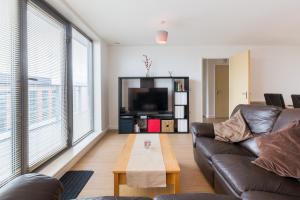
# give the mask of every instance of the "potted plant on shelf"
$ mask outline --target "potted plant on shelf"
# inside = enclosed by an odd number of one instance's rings
[[[146,59],[143,60],[145,67],[147,71],[146,73],[146,77],[150,77],[150,69],[152,64],[152,60],[146,55],[144,55],[142,56]]]

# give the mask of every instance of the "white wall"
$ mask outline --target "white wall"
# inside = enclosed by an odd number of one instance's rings
[[[278,92],[283,93],[287,103],[291,103],[289,95],[292,93],[300,93],[299,88],[300,60],[300,47],[253,46],[210,46],[206,47],[192,46],[110,46],[108,50],[109,56],[109,128],[117,128],[118,85],[117,80],[118,76],[144,76],[146,72],[142,60],[142,55],[146,53],[153,61],[153,65],[151,69],[152,76],[168,76],[168,71],[173,71],[174,76],[190,76],[190,86],[191,90],[190,97],[190,113],[191,121],[202,121],[202,58],[227,58],[234,54],[250,49],[253,69],[252,72],[252,101],[264,101],[263,93],[268,92]]]
[[[300,94],[300,47],[274,47],[270,48],[260,47],[255,48],[252,54],[253,59],[251,61],[253,66],[252,95],[254,101],[264,101],[263,93],[282,93],[285,101],[287,105],[291,105],[292,101],[290,95],[293,94]]]

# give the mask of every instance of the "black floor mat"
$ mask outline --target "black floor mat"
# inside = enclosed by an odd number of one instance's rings
[[[64,176],[60,178],[60,180],[62,183],[64,188],[63,199],[64,200],[68,200],[77,198],[77,197],[88,181],[94,172],[92,171],[69,171],[63,175]]]

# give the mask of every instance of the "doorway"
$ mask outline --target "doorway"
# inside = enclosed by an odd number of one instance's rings
[[[202,87],[202,98],[203,121],[213,122],[216,121],[221,121],[227,119],[237,105],[242,104],[250,104],[251,100],[251,64],[250,49],[245,51],[241,52],[231,55],[229,59],[225,58],[219,59],[202,59],[202,78],[203,82]],[[220,68],[222,67],[227,66],[224,68]]]
[[[225,121],[229,116],[229,61],[226,57],[221,59],[203,59],[203,78],[202,76],[203,84],[203,122],[216,122]]]

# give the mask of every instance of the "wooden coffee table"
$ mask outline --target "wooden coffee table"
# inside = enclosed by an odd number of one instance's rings
[[[180,186],[180,168],[171,147],[169,140],[168,135],[164,134],[160,134],[160,138],[162,154],[163,155],[164,163],[166,170],[166,181],[167,185],[174,185],[174,188],[173,193],[175,194],[179,192]],[[136,134],[130,134],[128,137],[127,141],[122,150],[118,158],[115,166],[113,170],[114,178],[114,194],[115,196],[119,196],[119,186],[123,184],[126,184],[126,172],[127,166],[131,153],[132,148],[136,137]]]

